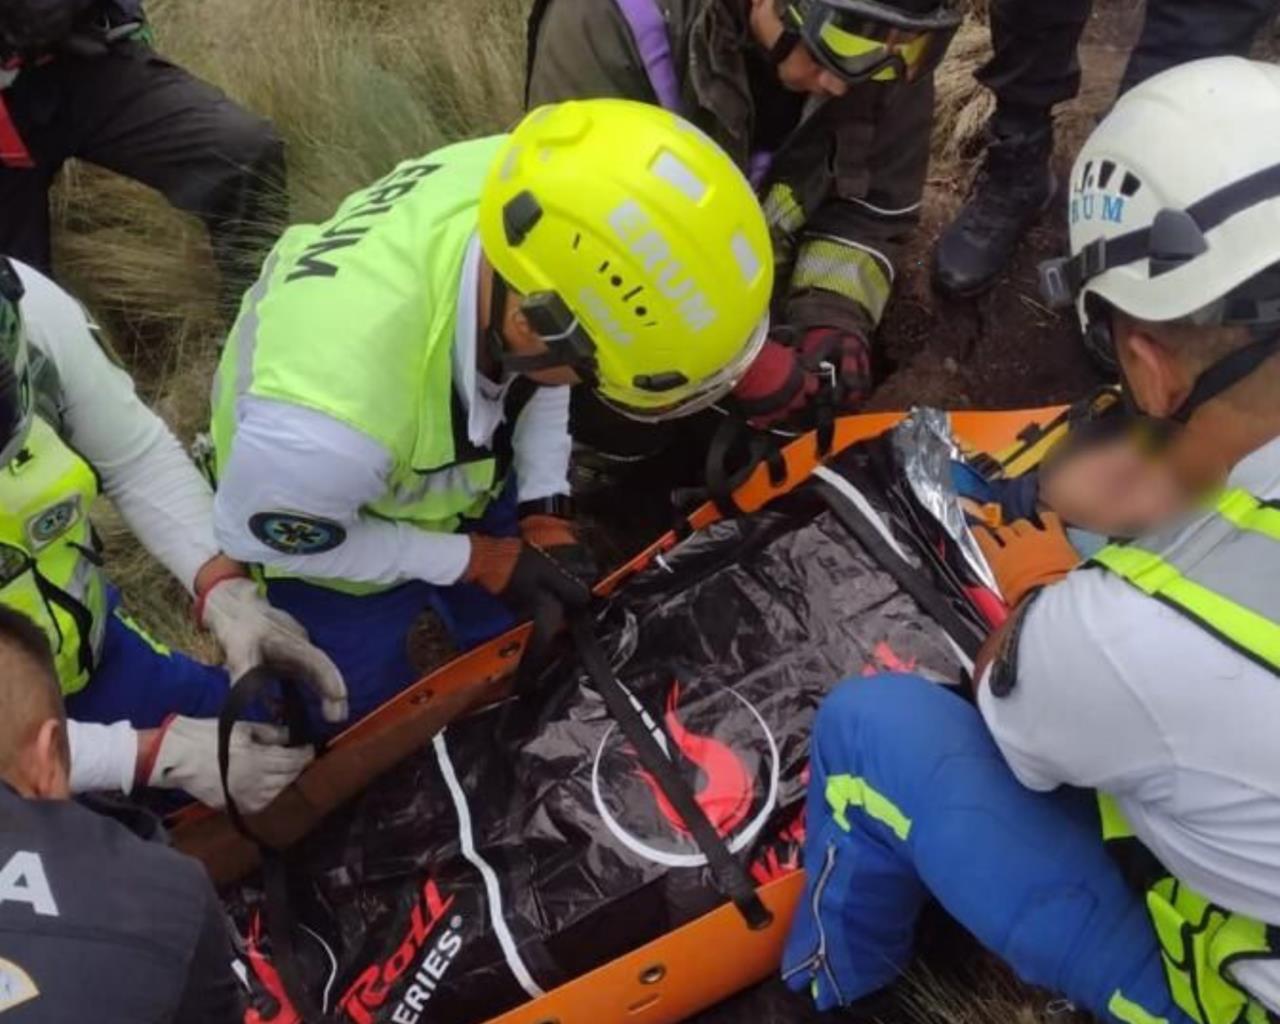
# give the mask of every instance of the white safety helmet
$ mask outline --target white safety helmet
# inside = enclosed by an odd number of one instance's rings
[[[1107,319],[1094,297],[1134,317],[1155,322],[1182,320],[1208,325],[1241,324],[1266,333],[1280,332],[1280,181],[1280,67],[1236,57],[1217,57],[1184,64],[1149,79],[1121,98],[1082,147],[1071,174],[1069,208],[1071,256],[1041,265],[1041,289],[1047,301],[1060,308],[1075,304],[1091,348],[1110,347]]]

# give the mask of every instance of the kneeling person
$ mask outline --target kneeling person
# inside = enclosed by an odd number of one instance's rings
[[[1280,402],[1280,143],[1257,127],[1280,118],[1280,69],[1236,57],[1186,64],[1146,81],[1122,98],[1085,144],[1074,168],[1072,195],[1095,203],[1125,189],[1125,218],[1073,217],[1070,256],[1045,268],[1049,298],[1075,307],[1094,340],[1113,348],[1134,405],[1172,430],[1164,463],[1195,501],[1192,509],[1126,543],[1107,545],[1082,566],[1054,514],[979,532],[980,542],[1013,614],[978,666],[977,708],[915,676],[847,682],[826,702],[815,724],[806,855],[809,889],[788,944],[785,970],[792,986],[811,990],[821,1007],[851,1003],[892,981],[909,958],[915,918],[930,894],[1026,980],[1059,991],[1100,1018],[1125,1024],[1263,1024],[1280,1019],[1280,775],[1273,732],[1280,710]]]
[[[239,565],[221,555],[213,538],[211,489],[164,423],[139,400],[129,376],[107,357],[78,303],[52,282],[28,267],[0,258],[0,603],[28,615],[48,636],[72,723],[72,787],[130,791],[135,782],[185,790],[210,804],[222,802],[216,756],[216,719],[228,690],[228,672],[168,651],[141,632],[120,607],[118,594],[106,578],[90,511],[102,492],[112,499],[140,542],[198,599],[198,615],[221,642],[234,676],[266,661],[322,690],[335,720],[345,715],[343,683],[336,667],[308,642],[301,626],[269,607]],[[238,726],[235,771],[247,807],[261,806],[306,764],[306,750],[285,750],[268,726]]]
[[[218,482],[215,515],[218,539],[232,556],[264,566],[272,602],[294,614],[343,670],[357,715],[383,702],[416,677],[405,648],[409,628],[428,606],[441,615],[460,647],[476,644],[512,624],[510,610],[548,614],[548,603],[584,605],[593,571],[573,532],[568,493],[569,385],[581,382],[629,417],[660,421],[704,408],[728,391],[765,342],[772,269],[768,231],[750,187],[725,153],[672,113],[638,103],[599,99],[541,108],[509,135],[460,143],[402,164],[384,179],[346,199],[329,223],[291,227],[269,257],[225,348],[213,395]]]

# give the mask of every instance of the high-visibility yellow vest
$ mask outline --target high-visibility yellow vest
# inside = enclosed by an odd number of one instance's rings
[[[63,694],[70,695],[82,689],[88,682],[100,656],[106,621],[107,592],[89,512],[101,489],[95,470],[59,437],[57,430],[42,415],[35,415],[25,449],[7,466],[0,468],[0,602],[27,615],[41,627],[50,641]]]
[[[1190,618],[1233,649],[1280,676],[1280,509],[1236,488],[1221,494],[1212,514],[1185,533],[1104,548],[1089,564],[1116,574],[1150,596]],[[1103,836],[1132,881],[1142,888],[1160,946],[1171,992],[1177,1005],[1200,1024],[1275,1024],[1280,1021],[1229,976],[1230,965],[1243,960],[1280,959],[1280,928],[1224,909],[1172,876],[1140,843],[1113,798],[1098,793]]]
[[[402,164],[377,183],[350,196],[327,223],[291,227],[273,249],[256,284],[247,295],[224,350],[214,384],[212,430],[216,471],[228,460],[235,441],[238,400],[247,395],[287,402],[320,411],[379,441],[393,459],[386,493],[363,509],[367,514],[437,532],[454,532],[462,519],[478,517],[501,488],[510,454],[511,400],[503,428],[488,447],[473,446],[467,436],[467,417],[454,388],[452,363],[459,287],[467,249],[475,233],[480,190],[502,136],[456,144]],[[377,588],[317,578],[314,582],[357,593]]]

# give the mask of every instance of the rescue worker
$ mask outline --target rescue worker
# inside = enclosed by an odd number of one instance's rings
[[[1129,1024],[1261,1024],[1280,1017],[1280,765],[1272,733],[1280,711],[1280,521],[1280,229],[1280,138],[1259,128],[1280,119],[1280,68],[1226,56],[1182,65],[1135,87],[1087,140],[1072,170],[1071,257],[1045,266],[1046,298],[1078,307],[1083,327],[1114,346],[1131,401],[1170,437],[1164,458],[1198,501],[1193,511],[1134,541],[1105,548],[1081,568],[1056,516],[1049,514],[977,533],[1013,615],[979,657],[977,707],[913,675],[846,682],[821,708],[815,727],[808,808],[807,895],[788,942],[783,969],[792,988],[812,988],[819,1007],[854,1003],[890,983],[910,958],[913,922],[929,895],[1028,982],[1057,991],[1101,1019]]]
[[[197,600],[197,617],[221,643],[234,677],[261,663],[273,666],[322,692],[331,719],[345,718],[345,693],[340,675],[295,621],[268,605],[242,567],[220,554],[213,538],[211,489],[167,426],[139,400],[129,376],[109,358],[79,304],[52,281],[27,266],[0,258],[0,603],[26,614],[46,632],[54,651],[58,677],[71,715],[72,785],[76,791],[111,790],[130,792],[136,785],[182,790],[215,807],[224,800],[216,755],[216,721],[228,689],[228,669],[205,665],[156,643],[129,618],[102,570],[101,548],[89,516],[100,494],[110,498],[138,539]],[[262,807],[305,766],[311,751],[284,747],[280,729],[240,722],[235,729],[231,789],[248,810]]]
[[[158,55],[139,0],[7,0],[0,8],[0,245],[1,251],[49,274],[51,265],[48,193],[54,177],[68,158],[76,157],[128,176],[160,191],[175,207],[200,217],[208,229],[225,293],[237,298],[253,279],[262,255],[275,233],[272,224],[285,189],[283,144],[271,123],[240,108],[220,91]]]
[[[772,271],[767,227],[747,181],[720,148],[672,114],[643,104],[603,99],[539,108],[510,135],[459,143],[407,162],[345,201],[327,223],[291,227],[272,251],[227,341],[213,389],[217,538],[231,556],[263,566],[272,603],[294,615],[343,671],[356,715],[383,702],[417,676],[404,647],[410,627],[428,607],[436,611],[459,647],[469,647],[513,624],[511,612],[534,613],[544,637],[559,608],[585,605],[594,567],[575,533],[568,494],[569,384],[582,383],[631,417],[660,421],[704,408],[730,390],[765,342]]]
[[[1052,108],[1077,96],[1081,77],[1076,48],[1092,11],[1092,0],[1056,0],[1051,4],[1030,0],[992,0],[989,16],[994,56],[976,72],[978,80],[996,95],[996,109],[987,127],[987,150],[967,201],[939,239],[934,258],[933,280],[940,291],[952,297],[971,297],[989,289],[1012,260],[1018,242],[1052,201],[1057,185],[1049,164],[1053,149]],[[1203,0],[1148,0],[1141,34],[1127,63],[1119,88],[1121,94],[1153,75],[1180,63],[1215,55],[1248,53],[1254,39],[1277,10],[1276,0],[1240,0],[1227,4],[1207,3]]]
[[[756,424],[810,428],[825,411],[856,409],[872,384],[872,339],[888,303],[901,249],[917,224],[929,153],[934,95],[933,74],[961,20],[952,0],[538,0],[531,15],[528,96],[531,105],[590,95],[642,99],[684,114],[726,149],[758,188],[772,233],[777,267],[773,328],[768,344],[734,391],[732,407]],[[674,440],[688,441],[689,431],[642,429],[579,391],[574,394],[574,439],[621,460],[666,451],[664,463],[681,457]]]
[[[93,1021],[119,1023],[145,1021],[179,1024],[232,1024],[244,1018],[242,990],[232,970],[233,949],[221,905],[201,864],[164,846],[159,822],[136,808],[82,805],[70,799],[67,723],[49,643],[40,628],[16,611],[0,605],[0,844],[0,1013],[13,1022]]]

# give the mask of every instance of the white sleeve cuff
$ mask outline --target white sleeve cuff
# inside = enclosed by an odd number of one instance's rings
[[[69,721],[67,725],[71,759],[70,786],[73,793],[99,792],[106,791],[128,794],[132,791],[138,756],[138,733],[126,720],[107,725]]]

